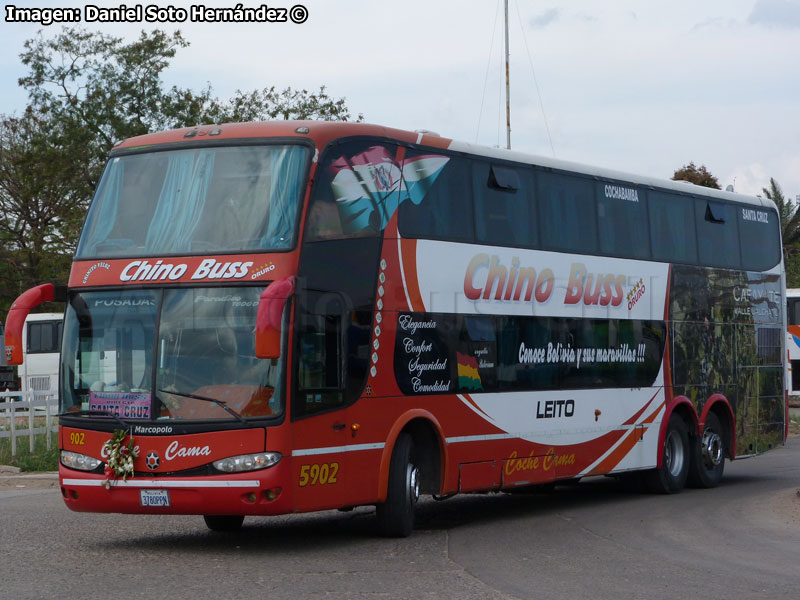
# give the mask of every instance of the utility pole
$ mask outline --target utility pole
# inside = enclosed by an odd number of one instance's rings
[[[511,138],[510,115],[510,86],[509,63],[509,46],[508,13],[508,0],[504,0],[505,16],[505,58],[506,90],[506,109],[507,131],[507,149],[511,150]]]

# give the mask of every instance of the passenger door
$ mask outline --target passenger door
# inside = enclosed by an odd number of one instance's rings
[[[347,478],[346,449],[350,434],[350,425],[347,420],[344,368],[343,306],[336,294],[308,292],[300,297],[297,306],[297,366],[295,372],[295,390],[292,408],[293,430],[293,483],[297,509],[302,511],[339,507],[345,499],[345,487]]]

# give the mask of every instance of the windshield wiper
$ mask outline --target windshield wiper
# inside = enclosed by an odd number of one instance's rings
[[[83,409],[81,410],[61,413],[56,416],[60,417],[83,416],[105,416],[110,417],[117,421],[124,429],[130,429],[132,425],[114,413],[110,411],[98,409],[89,410]]]
[[[224,401],[213,398],[190,393],[183,393],[175,392],[164,389],[160,389],[158,392],[172,395],[182,397],[213,403],[219,406],[238,420],[243,423],[247,421],[240,415],[228,406]]]

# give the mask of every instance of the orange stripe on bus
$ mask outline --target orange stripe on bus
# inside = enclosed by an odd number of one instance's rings
[[[616,449],[604,459],[592,470],[591,474],[597,474],[609,472],[620,463],[640,439],[640,431],[642,436],[647,428],[635,428],[629,432]]]
[[[631,425],[635,423],[647,409],[653,401],[659,392],[657,391],[645,405],[630,418],[624,422],[624,425]]]

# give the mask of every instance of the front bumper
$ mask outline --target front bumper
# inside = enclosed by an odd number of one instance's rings
[[[103,475],[80,472],[60,466],[59,477],[63,499],[68,509],[79,512],[93,512],[139,514],[245,515],[278,515],[291,511],[288,461],[282,461],[276,465],[263,470],[244,473],[197,477],[130,477],[126,480],[113,480],[107,483]],[[141,490],[166,490],[169,500],[169,506],[142,506]]]

